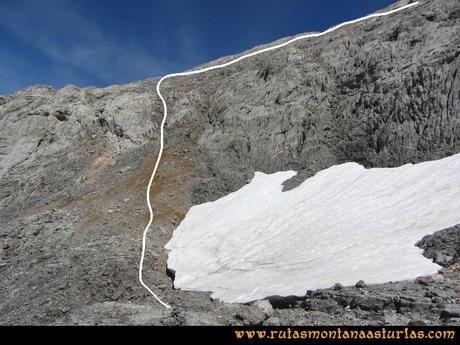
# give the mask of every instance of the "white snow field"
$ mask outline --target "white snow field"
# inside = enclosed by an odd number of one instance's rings
[[[192,207],[165,247],[169,250],[168,267],[176,272],[174,284],[176,288],[212,292],[212,297],[230,303],[248,302],[270,296],[304,295],[307,290],[331,287],[334,283],[353,284],[363,278],[368,284],[410,279],[436,273],[441,267],[421,255],[423,251],[414,245],[423,236],[460,223],[460,153],[447,158],[394,168],[379,168],[367,169],[355,163],[347,163],[331,167],[318,173],[291,191],[282,192],[282,182],[295,175],[294,171],[280,172],[269,175],[257,172],[251,182],[239,190],[216,201]]]

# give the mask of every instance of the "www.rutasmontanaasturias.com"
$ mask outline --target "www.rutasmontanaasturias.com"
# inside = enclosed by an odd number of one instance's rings
[[[295,330],[289,328],[282,330],[235,330],[234,332],[236,339],[338,339],[336,340],[345,339],[415,339],[455,339],[455,331],[451,329],[427,330],[412,329],[408,327],[394,330],[382,328],[378,329],[358,330],[345,329],[338,327],[332,330]]]

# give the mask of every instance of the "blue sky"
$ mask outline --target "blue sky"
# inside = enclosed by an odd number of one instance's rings
[[[45,84],[60,88],[68,84],[102,87],[116,83],[122,83],[182,71],[225,55],[237,53],[257,45],[270,42],[283,37],[309,31],[321,31],[335,24],[362,16],[391,4],[392,0],[171,0],[1,0],[0,13],[0,94],[5,94],[33,84]]]

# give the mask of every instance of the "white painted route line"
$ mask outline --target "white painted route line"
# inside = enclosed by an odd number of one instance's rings
[[[319,33],[306,34],[299,36],[280,44],[272,46],[250,53],[241,56],[228,62],[193,71],[169,74],[161,78],[156,85],[156,91],[162,102],[164,110],[164,115],[161,123],[160,132],[160,148],[158,156],[147,187],[146,198],[150,216],[149,221],[143,233],[142,242],[142,250],[139,268],[139,280],[142,286],[149,291],[152,295],[160,304],[169,309],[171,306],[162,301],[143,281],[143,265],[145,256],[146,240],[148,231],[153,221],[153,212],[150,199],[150,190],[162,156],[164,145],[164,127],[167,116],[167,104],[160,91],[161,83],[168,78],[193,75],[217,69],[225,68],[226,67],[248,58],[270,51],[284,47],[292,43],[303,39],[310,38],[319,37],[327,34],[345,26],[363,21],[372,18],[387,16],[414,6],[420,2],[415,2],[386,12],[372,14],[353,20],[345,22]]]

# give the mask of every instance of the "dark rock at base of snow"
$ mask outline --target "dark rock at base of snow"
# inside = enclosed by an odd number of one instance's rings
[[[271,296],[266,298],[275,309],[280,309],[291,308],[297,306],[298,302],[302,298],[295,296]]]
[[[355,287],[361,289],[361,288],[365,288],[367,285],[363,280],[359,280],[355,285]]]
[[[456,225],[456,226],[439,231],[431,235],[428,235],[422,238],[416,245],[424,250],[423,255],[428,258],[433,259],[434,262],[442,266],[447,267],[460,262],[460,225]]]
[[[424,276],[420,277],[417,277],[415,280],[415,282],[420,284],[423,285],[429,286],[434,281],[433,277],[429,276]]]

